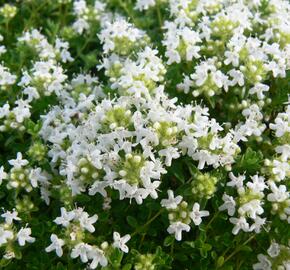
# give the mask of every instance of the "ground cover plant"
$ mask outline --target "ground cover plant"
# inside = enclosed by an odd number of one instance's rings
[[[25,0],[21,1],[0,1],[0,252],[0,267],[4,269],[101,269],[142,270],[167,269],[274,270],[290,269],[290,200],[289,195],[290,157],[290,3],[286,0],[87,0]]]

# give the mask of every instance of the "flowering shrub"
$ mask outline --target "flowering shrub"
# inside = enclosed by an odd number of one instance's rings
[[[1,203],[0,224],[0,267],[7,269],[119,269],[123,270],[186,269],[255,270],[290,269],[290,204],[289,191],[290,165],[290,5],[286,0],[229,1],[225,0],[86,0],[25,0],[2,4],[0,11],[0,196]]]

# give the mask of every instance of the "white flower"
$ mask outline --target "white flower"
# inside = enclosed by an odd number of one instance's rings
[[[18,242],[20,246],[24,246],[25,245],[25,241],[26,242],[32,243],[35,242],[35,238],[30,236],[31,234],[31,228],[21,228],[17,234],[17,236]]]
[[[178,146],[182,149],[183,154],[186,154],[187,151],[188,156],[192,156],[195,152],[196,148],[197,148],[198,144],[197,140],[190,135],[185,135],[182,137],[182,141],[181,141]]]
[[[5,222],[9,225],[11,225],[13,222],[13,220],[17,220],[17,221],[21,220],[18,216],[18,212],[14,209],[13,208],[13,212],[7,211],[0,216],[4,218],[5,218]]]
[[[52,243],[48,247],[47,246],[45,250],[46,252],[50,252],[54,250],[55,250],[58,257],[61,257],[63,254],[62,246],[65,244],[64,240],[61,239],[56,236],[58,235],[52,234],[50,238],[50,239]]]
[[[1,107],[0,108],[0,119],[6,116],[10,113],[10,105],[7,103],[5,104]]]
[[[252,182],[248,182],[247,185],[247,187],[251,189],[252,191],[257,192],[262,192],[266,187],[267,189],[267,185],[266,185],[264,180],[266,179],[262,176],[254,175],[255,176],[251,176]]]
[[[177,159],[180,155],[177,149],[178,148],[171,147],[170,145],[170,147],[163,149],[158,152],[160,156],[165,156],[165,162],[166,166],[171,166],[172,160],[173,159]]]
[[[183,197],[179,195],[175,197],[174,198],[174,194],[172,190],[169,190],[167,191],[168,195],[168,199],[162,199],[161,202],[161,206],[166,208],[169,209],[176,209],[177,207],[180,203],[182,201]]]
[[[281,154],[281,160],[283,161],[287,161],[290,156],[290,145],[288,144],[283,144],[285,145],[280,145],[275,148],[276,153]]]
[[[81,227],[92,233],[96,230],[95,229],[93,225],[98,219],[98,215],[96,214],[91,217],[90,218],[87,212],[83,212],[79,218],[80,223]]]
[[[17,153],[17,157],[16,159],[12,159],[8,161],[10,165],[14,166],[16,168],[20,168],[27,165],[29,163],[28,160],[24,159],[22,159],[22,153],[20,152]]]
[[[92,262],[91,262],[89,267],[92,269],[96,269],[99,264],[104,267],[107,266],[108,262],[108,261],[104,254],[104,251],[96,247],[92,247],[92,248],[89,252],[89,258],[92,259]]]
[[[38,183],[42,183],[43,184],[48,185],[48,181],[50,178],[50,177],[44,170],[43,172],[41,168],[34,168],[36,169],[31,169],[29,175],[29,179],[32,187],[34,187],[34,188],[38,186]]]
[[[74,211],[69,211],[68,213],[64,207],[61,207],[61,217],[57,217],[54,221],[56,224],[61,225],[65,227],[66,227],[71,223],[69,222],[75,218],[75,214]]]
[[[235,225],[232,231],[232,232],[234,235],[238,234],[238,233],[241,229],[245,232],[248,232],[249,230],[249,225],[245,217],[241,216],[242,217],[236,218],[233,217],[229,219],[231,223]]]
[[[209,216],[209,212],[207,211],[200,211],[200,205],[198,203],[194,203],[192,210],[190,213],[190,216],[192,220],[196,226],[200,225],[202,221],[202,217],[204,217]]]
[[[117,248],[121,250],[126,253],[128,253],[129,249],[127,245],[126,244],[130,239],[131,238],[129,234],[124,235],[126,236],[120,237],[120,234],[118,232],[114,232],[113,235],[114,240],[113,247]]]
[[[27,100],[24,100],[20,99],[14,102],[17,106],[12,110],[15,115],[16,121],[19,123],[23,123],[24,119],[29,118],[31,116],[30,109],[31,106],[29,105]]]
[[[230,83],[231,86],[235,86],[237,84],[242,87],[244,84],[244,76],[242,72],[238,70],[233,69],[229,71],[228,74],[233,78],[231,82]]]
[[[199,161],[198,165],[198,169],[201,170],[204,168],[205,164],[211,165],[215,162],[214,158],[210,153],[209,151],[205,150],[201,150],[192,155],[193,160],[197,160]]]
[[[255,199],[252,200],[240,206],[238,210],[239,214],[244,216],[245,215],[249,216],[250,217],[255,220],[257,216],[257,215],[261,215],[264,211],[264,210],[261,206],[261,200]]]
[[[280,185],[278,188],[275,183],[272,182],[270,185],[270,186],[272,193],[268,194],[267,196],[267,200],[271,202],[282,202],[288,199],[289,197],[289,192],[287,191],[287,187],[284,185]]]
[[[235,187],[239,188],[243,187],[243,182],[246,178],[245,175],[238,175],[237,177],[231,172],[230,171],[229,176],[231,180],[230,182],[227,182],[227,186]]]
[[[143,184],[145,188],[147,193],[154,199],[157,199],[158,197],[157,191],[156,191],[159,186],[162,183],[159,181],[153,181],[155,182],[147,181],[143,181]]]
[[[163,169],[160,161],[155,160],[154,162],[152,161],[145,162],[145,164],[142,168],[140,172],[140,176],[143,182],[143,183],[150,182],[150,179],[155,179],[159,180],[162,174],[166,173],[166,170]]]
[[[82,34],[84,31],[89,29],[90,27],[87,21],[81,18],[77,19],[73,24],[72,27],[78,34]]]
[[[238,67],[239,63],[239,53],[235,51],[226,51],[225,54],[224,53],[226,59],[224,61],[225,64],[228,65],[232,63],[232,64],[234,67]]]
[[[256,233],[260,233],[262,227],[266,222],[266,218],[261,218],[258,216],[257,216],[254,221],[254,222],[251,226],[249,230],[250,231],[255,231]]]
[[[272,172],[277,176],[279,180],[281,180],[285,179],[286,175],[290,173],[290,166],[289,162],[285,161],[286,162],[281,162],[278,160],[274,160],[273,163],[273,167]]]
[[[235,212],[236,203],[233,197],[226,194],[225,195],[224,193],[222,198],[224,202],[219,208],[220,211],[227,210],[229,216],[233,216]]]
[[[263,255],[264,254],[259,254],[258,257],[259,263],[254,264],[253,267],[254,270],[272,270],[272,263],[268,260],[267,256]]]
[[[88,262],[89,253],[92,251],[92,246],[88,245],[90,244],[83,243],[79,243],[72,249],[71,254],[71,258],[75,258],[80,257],[82,262],[84,263]]]
[[[136,4],[135,5],[135,9],[137,9],[141,11],[143,10],[147,10],[150,7],[154,6],[156,4],[155,1],[156,0],[137,0]]]
[[[14,236],[12,231],[8,230],[6,230],[2,227],[0,227],[0,246],[7,243],[8,241],[8,239],[13,239]]]
[[[280,252],[280,248],[279,244],[278,244],[274,242],[273,242],[268,249],[267,252],[269,255],[270,256],[273,258],[278,256]]]
[[[275,120],[275,124],[271,123],[270,122],[270,126],[269,124],[270,129],[275,130],[275,134],[278,138],[283,136],[285,133],[289,133],[290,131],[290,127],[288,119],[284,119],[283,114],[281,113],[280,115],[279,113]]]
[[[0,168],[0,186],[2,184],[2,180],[5,179],[7,179],[7,174],[4,170],[4,168],[2,165]]]
[[[13,75],[10,73],[8,68],[3,66],[3,65],[0,64],[0,86],[5,87],[9,85],[13,85],[15,82],[17,77],[14,75]]]
[[[264,96],[263,92],[267,92],[269,90],[269,86],[261,83],[257,83],[256,85],[255,83],[255,86],[249,89],[249,94],[254,95],[252,94],[257,94],[258,99],[264,99],[265,95]]]
[[[175,234],[175,238],[178,242],[179,241],[182,239],[182,231],[190,232],[190,226],[186,224],[179,221],[177,221],[169,226],[167,230],[169,234]]]

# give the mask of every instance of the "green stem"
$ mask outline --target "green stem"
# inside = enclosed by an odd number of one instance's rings
[[[214,216],[213,216],[206,226],[205,229],[207,231],[211,224],[217,217],[219,215],[219,211],[217,212],[215,212]]]
[[[126,4],[121,0],[118,0],[119,4],[127,14],[129,18],[131,18],[134,25],[137,26],[136,21],[132,13],[128,8]]]
[[[225,263],[230,259],[237,253],[239,252],[241,247],[245,245],[255,238],[256,235],[252,235],[249,239],[246,240],[243,244],[238,246],[230,255],[225,258],[224,263]]]
[[[171,245],[171,248],[170,253],[172,257],[174,253],[174,247],[175,241],[173,241]]]
[[[160,216],[164,209],[163,208],[159,210],[152,218],[147,221],[144,225],[137,228],[136,229],[131,235],[131,237],[135,236],[137,234],[145,228],[150,224],[159,216]]]
[[[157,15],[158,21],[160,28],[161,30],[163,26],[163,21],[160,9],[159,1],[157,1],[156,6]]]

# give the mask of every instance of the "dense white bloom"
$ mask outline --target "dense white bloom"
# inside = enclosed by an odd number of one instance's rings
[[[123,39],[125,41],[134,43],[143,37],[145,33],[142,31],[136,28],[131,24],[124,19],[123,18],[119,18],[119,19],[113,22],[114,23],[107,21],[105,24],[105,28],[102,29],[102,30],[98,36],[103,46],[104,53],[106,53],[110,52],[114,50],[118,44],[115,44],[116,41],[119,41]]]
[[[255,175],[253,176],[251,176],[252,182],[248,182],[246,185],[253,191],[257,193],[259,192],[263,192],[264,189],[268,188],[266,183],[265,182],[265,178],[263,176]]]
[[[263,214],[264,210],[261,205],[261,201],[257,199],[254,199],[240,206],[238,210],[238,213],[243,216],[246,215],[253,219],[254,221],[257,217],[257,215],[259,215]]]

